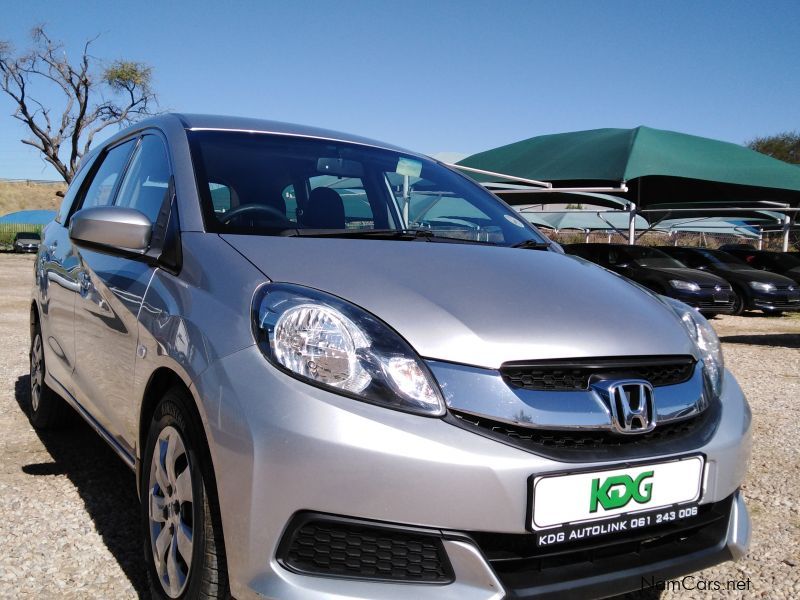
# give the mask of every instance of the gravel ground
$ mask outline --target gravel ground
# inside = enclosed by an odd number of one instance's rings
[[[0,255],[0,327],[3,343],[0,359],[0,526],[0,597],[29,598],[73,597],[90,598],[144,598],[146,585],[137,523],[138,511],[133,475],[114,454],[82,421],[66,432],[36,433],[30,426],[23,410],[28,401],[28,374],[27,355],[29,340],[27,316],[32,266],[31,256]],[[800,402],[800,317],[767,318],[747,316],[717,318],[712,321],[723,341],[727,364],[737,377],[749,399],[754,415],[755,439],[750,473],[744,488],[754,525],[753,541],[749,555],[739,563],[728,563],[699,573],[685,583],[700,587],[704,581],[750,580],[748,591],[667,591],[664,598],[800,598]]]

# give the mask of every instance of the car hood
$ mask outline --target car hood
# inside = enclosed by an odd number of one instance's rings
[[[797,282],[800,282],[800,267],[794,267],[783,272],[783,275],[792,279]]]
[[[752,281],[773,284],[777,286],[795,285],[795,281],[788,277],[775,273],[752,268],[728,269],[722,267],[718,267],[714,270],[724,278],[744,282]]]
[[[727,288],[728,284],[722,277],[696,269],[686,268],[662,268],[648,267],[647,269],[657,272],[670,278],[694,282],[703,285],[722,285]]]
[[[474,245],[427,242],[226,235],[221,236],[273,281],[289,282],[323,290],[360,306],[394,327],[423,357],[496,369],[506,361],[583,357],[598,357],[694,353],[694,347],[674,313],[653,296],[635,284],[590,263],[553,252]]]

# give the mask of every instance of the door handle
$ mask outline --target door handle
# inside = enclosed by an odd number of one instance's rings
[[[91,281],[89,275],[84,271],[80,271],[78,278],[78,282],[80,289],[81,294],[87,294],[91,286]]]

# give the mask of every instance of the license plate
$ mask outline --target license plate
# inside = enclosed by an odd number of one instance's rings
[[[679,460],[567,474],[538,476],[533,479],[531,521],[530,526],[535,531],[582,523],[589,523],[629,514],[696,502],[701,494],[704,465],[704,457],[692,456]]]
[[[787,300],[790,302],[795,302],[800,301],[800,292],[789,292],[787,296]]]
[[[729,295],[726,293],[717,293],[713,294],[713,301],[715,302],[724,303],[729,301]]]

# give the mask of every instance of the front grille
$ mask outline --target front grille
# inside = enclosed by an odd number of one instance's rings
[[[428,532],[404,529],[340,517],[310,513],[301,513],[292,520],[279,547],[278,558],[282,565],[298,573],[358,579],[423,583],[447,583],[453,581],[453,572],[440,537]]]
[[[757,299],[753,302],[757,306],[761,306],[778,310],[800,310],[800,301],[796,300],[790,301],[788,299],[762,300]]]
[[[592,381],[613,378],[625,378],[644,379],[656,387],[679,384],[689,380],[694,372],[695,360],[690,356],[667,356],[663,357],[635,357],[557,360],[506,363],[499,368],[503,378],[511,387],[544,391],[564,391],[587,390]]]
[[[634,435],[622,435],[607,431],[555,430],[546,430],[523,427],[491,420],[484,417],[451,411],[458,418],[463,421],[526,445],[561,449],[594,450],[602,448],[636,445],[647,445],[682,438],[689,435],[702,425],[703,418],[696,417],[657,426],[652,432]]]
[[[619,570],[623,564],[628,569],[705,550],[724,546],[733,496],[724,500],[700,506],[695,517],[667,524],[552,546],[538,546],[536,534],[503,534],[476,532],[468,534],[478,545],[507,589],[518,590],[580,579],[587,576],[596,577]]]
[[[724,311],[733,309],[734,303],[732,299],[724,302],[706,301],[700,301],[695,303],[694,305],[701,310],[709,310]]]
[[[725,291],[729,292],[732,288],[730,286],[724,285],[712,283],[698,283],[700,289],[709,290],[721,291]],[[717,285],[719,285],[719,290],[717,290]]]
[[[566,462],[584,462],[631,459],[662,454],[691,451],[701,447],[708,442],[713,435],[719,422],[720,406],[718,401],[713,401],[699,415],[675,422],[659,424],[650,432],[632,435],[623,435],[607,431],[596,431],[575,429],[555,430],[533,428],[497,421],[487,417],[451,409],[445,421],[469,431],[538,455]]]

